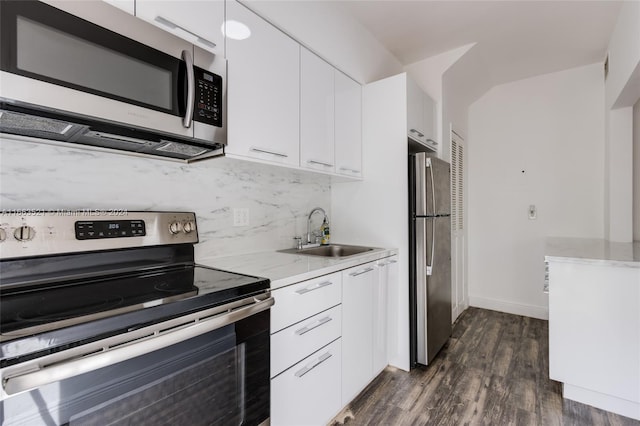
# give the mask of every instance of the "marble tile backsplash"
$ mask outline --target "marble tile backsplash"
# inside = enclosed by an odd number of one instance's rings
[[[272,166],[225,158],[216,158],[189,165],[157,159],[150,159],[2,138],[0,142],[0,209],[95,209],[114,208],[132,210],[167,210],[192,211],[196,213],[199,228],[200,242],[196,247],[197,259],[249,253],[294,247],[293,237],[306,233],[306,218],[312,207],[321,206],[331,215],[331,177]],[[233,208],[249,208],[249,226],[233,227]],[[321,219],[318,214],[313,224],[319,227]]]

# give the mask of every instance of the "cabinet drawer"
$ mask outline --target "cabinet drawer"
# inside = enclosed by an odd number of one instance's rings
[[[274,333],[288,326],[310,317],[320,312],[328,309],[341,303],[341,275],[340,272],[323,276],[317,278],[274,290],[272,294],[275,299],[275,304],[271,310],[271,333]]]
[[[341,408],[340,390],[341,386],[341,339],[338,339],[282,373],[271,381],[271,424],[275,426],[285,425],[298,426],[325,425]]]
[[[341,336],[341,305],[335,307],[293,325],[271,335],[271,376],[273,377],[300,360]]]

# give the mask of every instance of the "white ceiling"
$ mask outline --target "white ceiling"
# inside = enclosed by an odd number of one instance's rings
[[[334,6],[349,14],[371,32],[404,66],[446,51],[471,43],[477,43],[474,49],[479,49],[494,85],[531,76],[603,61],[610,36],[622,3],[617,1],[425,1],[342,0],[334,2]]]

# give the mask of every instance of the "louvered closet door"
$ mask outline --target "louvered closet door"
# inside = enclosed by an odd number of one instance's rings
[[[464,218],[465,218],[464,163],[464,139],[452,130],[451,133],[451,198],[452,260],[452,319],[455,320],[459,315],[468,305],[467,301],[468,297],[467,293],[465,272],[466,234]]]

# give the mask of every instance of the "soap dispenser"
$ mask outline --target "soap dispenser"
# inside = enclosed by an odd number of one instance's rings
[[[330,241],[330,231],[329,224],[326,217],[325,217],[322,224],[320,228],[321,238],[321,244],[324,245],[328,245]]]

